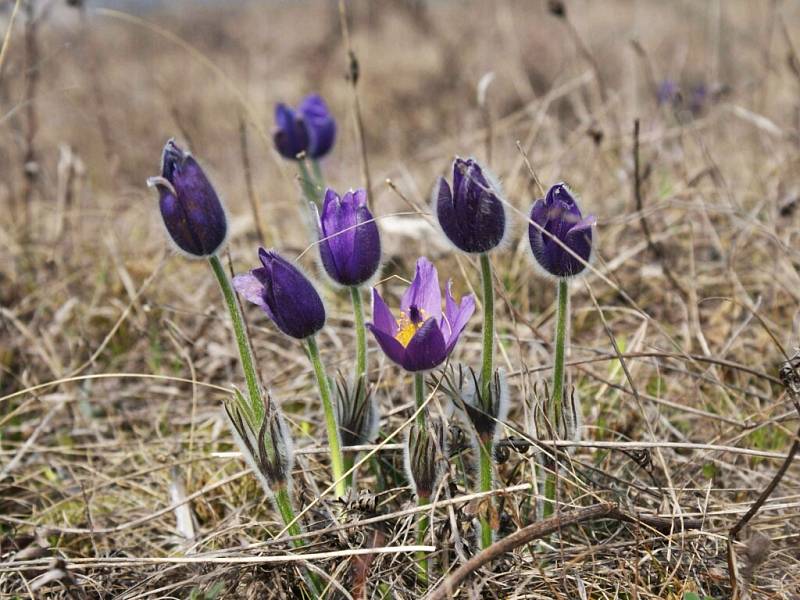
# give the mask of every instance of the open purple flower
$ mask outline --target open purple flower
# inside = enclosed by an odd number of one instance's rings
[[[335,191],[328,189],[325,196],[321,215],[318,220],[320,257],[325,270],[334,281],[343,286],[358,286],[363,284],[375,275],[380,263],[381,246],[378,228],[368,207],[366,191],[362,189],[347,192],[341,199]]]
[[[532,251],[537,263],[548,273],[559,278],[566,278],[576,275],[585,269],[585,263],[590,260],[592,249],[592,228],[596,221],[594,216],[583,217],[574,197],[566,184],[560,183],[551,187],[544,198],[536,201],[533,206],[530,217],[533,223],[529,224],[529,238]],[[561,244],[567,247],[578,256],[581,260],[566,250]]]
[[[268,251],[260,247],[258,252],[262,267],[254,269],[248,273],[235,276],[233,280],[234,288],[247,300],[259,306],[283,333],[298,339],[304,339],[315,334],[324,326],[326,317],[323,303],[314,286],[299,269],[273,251]]]
[[[490,175],[473,159],[456,158],[453,164],[453,190],[444,178],[439,179],[434,198],[438,221],[444,233],[457,248],[467,253],[483,253],[493,249],[503,240],[506,227],[506,217],[498,186]]]
[[[444,314],[441,306],[442,300],[436,267],[422,256],[417,262],[414,279],[401,300],[401,314],[399,322],[395,318],[377,291],[373,287],[373,322],[367,325],[384,352],[390,359],[408,371],[415,372],[433,369],[443,363],[452,350],[475,309],[474,297],[470,294],[462,298],[459,306],[451,295],[451,281],[446,286]]]
[[[323,99],[318,94],[312,94],[305,97],[296,110],[280,102],[275,109],[275,118],[276,126],[273,137],[276,148],[281,155],[288,159],[295,159],[303,151],[310,159],[319,159],[328,153],[334,145],[336,133],[336,123]]]
[[[224,242],[227,234],[227,222],[225,213],[219,197],[200,166],[190,154],[179,147],[171,138],[166,144],[162,153],[161,176],[148,178],[148,185],[156,187],[160,196],[159,205],[162,218],[168,233],[179,249],[191,256],[200,257],[207,257],[215,254]]]

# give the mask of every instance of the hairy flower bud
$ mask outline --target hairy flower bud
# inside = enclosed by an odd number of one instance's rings
[[[457,248],[467,253],[482,253],[490,251],[501,243],[506,231],[506,217],[498,185],[490,174],[476,160],[456,158],[453,164],[453,184],[452,191],[445,178],[440,178],[434,192],[434,204],[439,223],[444,233]]]
[[[473,369],[458,365],[446,374],[443,388],[457,406],[462,409],[471,427],[473,444],[479,442],[483,444],[490,442],[494,446],[500,433],[500,424],[507,418],[509,407],[509,391],[505,369],[496,370],[489,387],[488,398],[482,394],[483,387]]]
[[[276,148],[281,155],[288,159],[297,159],[302,152],[311,159],[319,159],[328,153],[334,145],[336,134],[336,123],[323,99],[318,94],[312,94],[304,98],[296,110],[282,103],[277,104],[275,111],[275,117],[276,127],[273,134],[273,138]]]
[[[592,228],[596,221],[594,216],[583,217],[575,199],[568,187],[562,182],[551,187],[544,199],[537,200],[532,207],[530,218],[533,223],[529,224],[529,239],[532,252],[537,263],[545,272],[558,278],[566,278],[574,276],[583,271],[592,254]]]
[[[315,334],[324,326],[326,317],[323,303],[313,284],[298,268],[274,252],[259,248],[259,256],[262,266],[251,271],[234,277],[233,284],[236,290],[249,301],[259,306],[283,333],[298,339],[304,339]]]
[[[332,280],[342,286],[359,286],[370,280],[376,273],[380,264],[381,252],[380,236],[377,225],[367,205],[367,196],[365,190],[348,191],[341,199],[332,189],[328,189],[325,195],[321,216],[318,217],[319,243],[320,258],[325,271]]]
[[[379,413],[371,390],[367,388],[366,380],[364,376],[359,377],[353,388],[341,375],[336,382],[336,410],[341,439],[344,446],[351,446],[362,445],[371,443],[377,433],[379,421]]]
[[[163,221],[169,236],[183,253],[193,257],[207,257],[216,253],[225,241],[227,233],[227,222],[225,213],[219,197],[200,166],[190,154],[179,148],[171,138],[166,144],[162,153],[161,176],[148,178],[148,185],[157,188],[159,195],[159,206]]]

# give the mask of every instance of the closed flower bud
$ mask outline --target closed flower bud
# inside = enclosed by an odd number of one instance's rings
[[[237,275],[233,280],[234,287],[245,299],[259,306],[283,333],[298,339],[304,339],[315,334],[324,326],[326,317],[323,303],[313,284],[309,280],[299,269],[273,251],[267,251],[260,247],[258,254],[262,266],[246,274]]]
[[[443,475],[447,457],[445,431],[441,422],[437,420],[427,424],[422,429],[415,421],[410,427],[404,450],[405,465],[408,478],[413,485],[417,498],[430,499],[437,488]]]
[[[530,218],[533,223],[529,224],[529,239],[534,258],[538,264],[545,272],[558,278],[566,278],[574,276],[583,271],[592,254],[592,229],[597,219],[593,216],[583,217],[574,197],[566,184],[560,183],[551,187],[544,199],[537,200],[532,207]]]
[[[341,199],[335,191],[328,189],[325,195],[321,216],[317,219],[320,239],[319,246],[321,261],[326,272],[333,281],[343,286],[359,286],[371,279],[376,273],[380,264],[381,248],[379,231],[367,204],[367,198],[365,190],[348,191]]]
[[[260,482],[265,491],[269,493],[285,488],[291,491],[291,476],[294,460],[292,440],[281,413],[269,398],[265,401],[266,409],[262,423],[256,431],[243,415],[239,407],[234,402],[226,402],[225,407],[227,417],[243,457]]]
[[[440,178],[434,192],[435,209],[439,223],[444,233],[457,248],[467,253],[485,253],[498,246],[504,238],[506,227],[506,217],[499,187],[490,174],[473,159],[456,158],[453,164],[453,190],[444,178]]]
[[[275,146],[279,153],[287,159],[297,159],[302,152],[311,159],[319,159],[328,153],[334,145],[336,134],[336,123],[323,99],[318,94],[312,94],[303,99],[296,110],[282,103],[277,104],[275,111],[275,117],[276,127],[273,134]]]
[[[183,253],[195,257],[207,257],[216,253],[224,243],[227,233],[227,222],[224,209],[216,192],[200,166],[191,155],[177,146],[173,140],[169,140],[164,148],[162,156],[161,175],[148,179],[148,185],[158,189],[161,215],[169,236]]]

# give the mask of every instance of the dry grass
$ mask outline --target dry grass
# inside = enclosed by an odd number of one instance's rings
[[[493,258],[498,273],[500,361],[514,376],[507,436],[532,436],[533,410],[549,377],[554,291],[528,261],[523,217],[538,192],[516,143],[525,151],[543,183],[567,179],[599,220],[597,259],[592,273],[574,285],[570,378],[582,411],[582,443],[564,454],[562,512],[608,500],[633,513],[676,516],[674,531],[609,520],[584,523],[504,556],[466,579],[460,598],[684,598],[689,591],[719,599],[730,595],[725,549],[727,532],[768,483],[792,441],[799,419],[776,374],[799,337],[800,65],[800,9],[789,2],[567,2],[568,22],[548,14],[546,3],[517,0],[433,3],[425,14],[386,0],[353,3],[351,18],[377,216],[427,210],[427,192],[455,154],[490,157],[519,219],[510,244]],[[240,143],[240,121],[245,121],[253,188],[268,242],[298,256],[307,246],[292,168],[275,157],[268,140],[273,103],[319,89],[340,117],[342,136],[324,169],[334,188],[356,187],[361,173],[337,14],[323,2],[220,7],[183,5],[134,19],[36,2],[35,11],[48,10],[33,29],[23,1],[0,74],[0,330],[0,593],[4,597],[213,597],[297,597],[298,562],[279,562],[290,551],[263,493],[236,456],[219,407],[230,385],[241,383],[232,341],[215,283],[204,266],[168,253],[146,177],[156,171],[161,145],[172,134],[189,143],[226,199],[232,222],[231,259],[238,272],[253,264],[258,237],[250,207]],[[378,452],[382,486],[370,467],[360,470],[361,497],[347,506],[322,498],[305,516],[314,564],[354,597],[420,598],[426,589],[414,579],[412,501],[397,444]],[[299,454],[295,472],[299,503],[307,507],[330,482],[320,440],[321,414],[306,358],[255,311],[248,314],[261,372],[290,421]],[[755,598],[800,598],[800,470],[793,465],[741,539],[770,538],[768,553],[754,541],[738,546],[743,593]],[[454,457],[446,488],[434,510],[433,561],[442,576],[476,552],[472,517],[481,504],[463,484],[467,451]],[[392,295],[423,253],[454,277],[459,294],[478,287],[478,265],[448,250],[436,236],[387,235],[384,291]],[[498,477],[504,535],[528,523],[536,500],[535,453],[507,447]],[[409,380],[374,351],[370,374],[380,401],[384,437],[405,421],[412,403]],[[329,325],[320,339],[329,369],[348,369],[354,348],[346,300],[328,292]],[[716,90],[696,115],[655,105],[653,82],[667,77]],[[487,70],[497,75],[488,92],[492,123],[490,149],[475,87]],[[633,118],[641,119],[642,207],[634,201]],[[477,317],[454,358],[475,365],[481,348]],[[700,519],[700,528],[680,530],[680,520]],[[449,404],[437,394],[432,403],[445,414]],[[624,357],[628,380],[608,332]],[[313,269],[313,251],[302,262]]]

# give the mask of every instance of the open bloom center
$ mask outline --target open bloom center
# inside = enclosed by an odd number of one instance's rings
[[[425,321],[425,311],[414,305],[409,307],[408,314],[401,312],[398,324],[398,329],[395,337],[405,348],[417,331]]]

